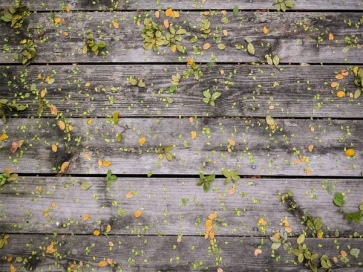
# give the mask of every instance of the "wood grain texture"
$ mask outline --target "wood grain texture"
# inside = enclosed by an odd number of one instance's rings
[[[11,264],[18,268],[33,268],[33,271],[65,271],[74,264],[78,271],[91,271],[91,269],[98,271],[155,271],[217,271],[217,268],[222,268],[224,272],[243,271],[256,272],[265,270],[272,271],[310,271],[298,263],[296,258],[281,249],[275,252],[275,256],[279,256],[278,260],[271,257],[270,241],[265,240],[264,245],[261,246],[261,239],[248,237],[221,237],[216,239],[220,249],[219,254],[215,255],[208,249],[209,243],[203,237],[183,236],[181,244],[176,242],[177,236],[163,236],[159,237],[151,236],[132,237],[128,236],[104,236],[100,237],[84,236],[59,236],[21,235],[11,235],[10,244],[2,249],[3,256],[8,256],[28,258],[33,253],[28,265],[23,265],[15,262]],[[339,256],[341,249],[349,253],[349,248],[358,248],[362,252],[362,239],[342,239],[325,239],[317,241],[313,239],[306,239],[306,244],[311,251],[318,253],[319,257],[325,254],[331,258]],[[360,257],[356,258],[349,255],[349,266],[345,265],[340,261],[333,263],[333,272],[361,271]],[[98,267],[98,263],[107,259],[112,259],[114,267]],[[2,258],[0,262],[0,267],[5,271],[9,271],[10,264]],[[45,253],[46,249],[53,242],[54,254]],[[253,254],[257,247],[261,247],[262,253],[257,258]],[[110,247],[108,242],[113,242],[114,246]],[[291,239],[295,248],[297,243]],[[78,266],[81,261],[83,267]]]
[[[108,224],[112,226],[111,235],[204,235],[206,219],[210,213],[217,212],[218,216],[216,236],[268,236],[281,229],[282,220],[287,219],[292,230],[291,235],[296,237],[305,229],[301,223],[303,214],[322,218],[324,237],[334,237],[337,229],[341,237],[348,237],[355,232],[363,233],[363,226],[354,222],[347,222],[337,206],[333,204],[334,192],[346,193],[346,203],[342,209],[346,212],[356,212],[361,201],[363,187],[361,179],[336,180],[330,179],[242,179],[235,184],[223,185],[223,179],[219,178],[213,181],[211,190],[205,194],[202,188],[195,185],[197,178],[131,178],[121,177],[108,188],[105,184],[105,177],[21,177],[17,183],[6,184],[0,191],[0,205],[1,209],[0,228],[3,233],[31,233],[86,234],[91,235],[95,229],[105,230]],[[280,196],[286,193],[291,189],[298,208],[295,212],[289,211],[289,206],[281,202]],[[264,232],[257,223],[262,216],[268,223]],[[140,218],[134,218],[133,211],[141,210],[143,214]],[[134,192],[134,196],[130,198],[125,197],[128,192]],[[235,193],[231,195],[229,189],[235,187]],[[86,214],[90,215],[88,221],[83,220]],[[185,206],[181,200],[187,198]],[[82,189],[86,185],[90,187],[86,190]]]
[[[256,0],[252,1],[246,0],[239,0],[223,1],[219,0],[215,1],[209,1],[175,0],[148,1],[146,0],[140,1],[130,0],[126,1],[120,0],[99,0],[95,1],[77,0],[71,0],[59,3],[51,0],[45,0],[40,3],[33,0],[23,0],[22,4],[26,5],[35,11],[55,11],[64,10],[67,4],[72,10],[90,10],[107,11],[111,9],[116,10],[125,10],[166,9],[171,6],[174,9],[182,10],[199,9],[233,9],[236,4],[241,10],[248,10],[265,9],[274,10],[275,8],[273,1],[263,0]],[[328,1],[324,0],[311,1],[305,0],[294,0],[295,6],[292,10],[352,10],[354,11],[363,9],[363,3],[359,0],[347,0],[343,1],[337,0],[332,0]],[[4,8],[13,4],[13,1],[9,0],[3,0],[0,4],[0,8]]]
[[[225,14],[230,22],[225,24],[221,22],[223,14],[219,13],[211,17],[211,35],[206,39],[200,38],[200,24],[204,16],[197,13],[191,13],[183,12],[177,20],[169,18],[169,22],[183,27],[191,33],[190,37],[184,36],[182,43],[186,48],[187,54],[174,53],[167,47],[161,47],[159,52],[143,49],[143,41],[141,35],[144,17],[143,13],[129,12],[97,13],[86,12],[82,13],[63,13],[54,15],[61,17],[63,23],[55,26],[50,19],[50,15],[46,13],[35,14],[28,19],[27,33],[21,32],[17,35],[13,35],[15,30],[9,29],[0,33],[0,46],[6,50],[0,56],[0,63],[13,63],[14,53],[20,53],[18,46],[22,39],[33,36],[37,45],[37,56],[33,62],[40,63],[96,63],[107,62],[116,63],[178,62],[185,63],[188,58],[193,58],[197,61],[208,62],[212,61],[236,63],[243,62],[255,62],[264,59],[265,54],[272,53],[279,56],[281,63],[363,63],[363,55],[357,47],[349,47],[344,40],[346,36],[352,38],[361,35],[360,25],[361,13],[346,12],[328,13],[293,13],[243,12],[237,15],[230,13]],[[86,31],[94,31],[96,42],[103,39],[107,44],[106,50],[102,56],[95,56],[90,52],[86,57],[82,52]],[[247,46],[245,39],[247,36],[252,38],[256,51],[255,56],[251,56],[244,50],[237,50],[235,46],[239,44]],[[220,40],[227,47],[223,50],[218,50],[215,40]],[[112,20],[118,20],[120,28],[116,29],[112,26]],[[191,44],[189,39],[194,36],[199,36],[197,43]],[[210,43],[211,47],[206,51],[201,48],[206,43]],[[265,26],[270,30],[266,36],[262,30]],[[330,41],[328,36],[330,32],[334,34],[334,40]],[[227,37],[222,34],[222,29],[228,30]],[[165,17],[161,16],[158,21],[161,25]],[[1,27],[6,27],[2,21]],[[140,25],[136,26],[139,19]],[[66,31],[68,36],[63,36]],[[349,27],[348,21],[352,22]]]
[[[23,117],[37,116],[38,104],[35,92],[30,92],[30,86],[35,83],[38,91],[47,89],[46,99],[49,105],[54,105],[66,117],[102,117],[115,111],[119,111],[123,117],[138,117],[161,116],[168,117],[191,116],[203,116],[218,117],[223,116],[236,117],[240,116],[263,117],[270,114],[274,117],[307,117],[362,118],[362,99],[338,98],[336,94],[337,90],[346,89],[348,93],[356,91],[353,74],[339,81],[335,77],[336,73],[349,66],[280,66],[284,71],[279,71],[268,65],[253,66],[249,65],[216,65],[210,68],[202,65],[203,77],[199,82],[193,78],[183,78],[173,94],[168,91],[171,84],[172,75],[178,74],[182,75],[187,68],[187,65],[112,65],[108,66],[82,65],[65,65],[63,66],[30,66],[24,71],[24,67],[14,66],[0,66],[0,74],[4,76],[4,80],[0,81],[0,97],[12,100],[16,97],[19,103],[28,103],[29,107],[25,112],[17,112],[16,115]],[[203,103],[203,93],[207,89],[221,92],[222,96],[217,99],[215,108]],[[127,80],[130,76],[141,77],[146,84],[146,88],[133,87]],[[50,75],[55,79],[55,83],[49,85],[43,80]],[[50,110],[45,110],[42,117],[51,117]],[[16,94],[20,92],[32,94],[27,98]],[[339,82],[339,86],[335,88],[330,87],[332,82]],[[172,98],[174,102],[168,103],[167,98]]]
[[[334,120],[304,120],[282,119],[275,121],[278,126],[274,132],[269,129],[264,119],[197,118],[191,123],[189,118],[162,118],[158,119],[132,118],[121,118],[117,125],[113,125],[111,118],[103,119],[97,118],[88,126],[88,119],[66,119],[65,122],[74,128],[71,132],[62,131],[58,126],[57,119],[11,119],[3,129],[10,137],[1,143],[0,156],[4,158],[0,163],[0,169],[11,168],[18,173],[58,173],[63,162],[70,161],[66,174],[105,174],[109,168],[98,166],[99,159],[111,162],[110,169],[117,174],[147,174],[150,170],[155,174],[197,174],[201,171],[219,174],[222,168],[231,169],[238,169],[241,175],[290,175],[299,176],[309,174],[316,176],[360,176],[362,169],[362,155],[363,140],[361,136],[363,121],[359,120],[338,121]],[[171,153],[175,156],[171,163],[165,159],[160,160],[155,152],[156,148],[164,147],[169,145],[175,145]],[[12,141],[26,140],[23,145],[15,154],[9,152]],[[354,157],[345,157],[344,148],[354,147],[356,153]],[[228,139],[233,139],[235,143],[232,153],[228,152]],[[130,128],[123,133],[123,138],[119,143],[116,139],[116,134],[123,132],[126,126]],[[52,144],[58,144],[58,152],[53,152],[51,148]],[[141,147],[138,140],[144,136],[146,141]],[[192,140],[191,131],[196,131],[196,138]],[[308,151],[309,144],[314,146],[313,152]]]

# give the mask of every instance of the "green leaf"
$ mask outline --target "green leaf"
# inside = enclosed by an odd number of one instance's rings
[[[252,39],[249,37],[245,37],[245,41],[248,43],[252,43]]]
[[[173,146],[171,145],[167,145],[169,146],[165,146],[164,151],[166,153],[168,153],[172,150]]]
[[[204,183],[204,181],[200,180],[198,180],[196,184],[196,186],[202,186]]]
[[[86,45],[84,45],[83,49],[83,53],[84,55],[87,54],[88,50],[88,46]]]
[[[355,257],[358,258],[359,252],[360,254],[360,249],[356,248],[352,248],[350,251],[350,254]]]
[[[298,260],[301,264],[304,260],[304,256],[303,253],[300,253],[298,256]]]
[[[300,244],[302,244],[305,240],[305,236],[306,235],[302,234],[297,238],[297,243]]]
[[[231,177],[227,177],[224,181],[225,182],[222,184],[227,185],[231,182],[231,179],[232,181]]]
[[[175,92],[176,88],[177,90],[177,85],[171,85],[169,89],[170,94],[171,93]]]
[[[254,55],[255,53],[255,49],[252,43],[248,43],[247,50],[250,55]]]
[[[239,9],[237,5],[235,5],[233,9],[233,14],[236,15],[238,14],[239,10]]]
[[[284,13],[287,9],[285,3],[282,2],[280,5],[281,7],[281,9]]]
[[[144,88],[146,86],[142,79],[141,78],[138,82],[138,86],[142,88]]]
[[[266,123],[270,126],[275,124],[274,119],[270,116],[266,116]]]
[[[277,67],[279,64],[279,57],[276,55],[273,59],[273,64]]]
[[[265,55],[265,59],[266,59],[268,64],[271,65],[273,64],[273,62],[270,56],[271,55]]]
[[[92,46],[91,49],[94,53],[95,52],[98,50],[98,44],[97,46],[96,44]]]
[[[113,115],[113,122],[114,124],[118,124],[119,118],[119,113],[118,112],[114,112]]]
[[[281,244],[280,242],[276,243],[272,243],[271,248],[271,249],[276,250],[279,248],[280,248]]]
[[[292,0],[286,0],[285,3],[286,7],[291,8],[295,7],[294,6],[294,4]]]
[[[182,202],[183,206],[186,206],[189,200],[189,198],[182,198]]]
[[[167,160],[170,161],[174,160],[173,159],[173,158],[172,154],[168,153],[165,154]]]
[[[176,32],[177,35],[182,35],[187,33],[188,32],[184,29],[182,28],[177,31]]]
[[[209,104],[210,100],[209,98],[204,98],[203,101],[205,104]]]
[[[224,44],[220,43],[216,46],[221,50],[224,50],[226,47]]]
[[[117,212],[118,216],[123,217],[127,216],[126,215],[126,213],[122,207],[119,207]]]
[[[339,207],[342,207],[345,203],[343,194],[340,192],[336,192],[334,195],[334,200],[333,200],[335,205]]]
[[[361,91],[362,90],[358,89],[354,92],[354,99],[356,99],[360,97],[361,95]]]
[[[31,91],[35,91],[36,89],[36,84],[34,83],[32,83],[30,89]]]
[[[102,41],[99,43],[98,42],[98,47],[101,48],[102,48],[106,47],[106,43]]]
[[[204,97],[209,98],[211,98],[211,95],[209,89],[205,90],[203,93]]]
[[[152,172],[150,169],[147,174],[147,177],[151,177],[153,173]]]
[[[219,92],[214,92],[211,97],[212,100],[215,100],[221,96],[221,93]]]
[[[88,190],[90,187],[91,186],[87,183],[82,183],[81,185],[81,189],[84,190]]]
[[[206,182],[204,182],[203,187],[204,192],[208,192],[210,188],[210,183]]]
[[[206,183],[207,182],[212,182],[215,178],[215,174],[213,174],[208,176],[205,178]]]

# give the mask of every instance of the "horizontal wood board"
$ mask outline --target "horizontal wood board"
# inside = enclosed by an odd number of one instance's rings
[[[202,237],[195,237],[183,236],[181,243],[176,242],[178,236],[163,236],[159,237],[151,236],[132,237],[128,236],[103,236],[99,237],[83,236],[63,236],[17,235],[10,235],[11,244],[5,247],[3,252],[4,256],[14,257],[11,264],[1,259],[0,264],[8,272],[11,265],[20,269],[21,267],[38,271],[65,271],[72,266],[79,271],[89,271],[93,269],[100,271],[148,271],[215,271],[219,268],[226,272],[241,271],[251,271],[255,272],[263,270],[274,271],[309,271],[307,268],[297,262],[297,258],[281,249],[275,251],[275,258],[271,257],[270,241],[265,239],[262,246],[260,238],[242,237],[223,237],[217,238],[219,252],[216,256],[211,252],[209,242]],[[350,271],[361,271],[361,254],[358,258],[348,255],[349,263],[345,265],[340,259],[342,250],[349,254],[350,249],[355,248],[363,250],[362,239],[329,239],[321,239],[317,244],[316,239],[306,239],[305,243],[312,252],[318,253],[320,258],[324,254],[330,257],[332,264],[333,271],[345,272]],[[99,262],[109,259],[113,266],[98,267]],[[17,256],[27,260],[26,266],[14,261]],[[51,254],[45,251],[51,243],[56,251]],[[254,252],[260,246],[262,253],[255,258]],[[292,237],[291,242],[293,247],[297,247],[296,239]],[[332,262],[336,256],[338,263]],[[108,246],[111,241],[115,246]]]
[[[126,1],[120,0],[99,0],[95,1],[79,0],[72,0],[61,2],[57,2],[50,0],[45,0],[40,3],[33,0],[23,0],[22,4],[31,8],[31,10],[38,11],[57,11],[64,10],[67,5],[73,10],[81,11],[82,10],[109,11],[110,9],[115,10],[150,10],[166,9],[170,7],[180,10],[216,9],[233,9],[236,5],[241,10],[256,10],[264,9],[275,10],[276,8],[272,1],[262,0],[256,0],[252,1],[246,0],[232,0],[228,1],[214,0],[215,1],[209,0],[204,1],[200,0],[195,1],[189,0],[172,0],[150,1],[144,0],[140,1],[130,0]],[[303,0],[294,0],[295,7],[291,10],[352,10],[354,11],[363,9],[363,3],[359,0],[347,0],[343,1],[337,0],[319,0],[315,1]],[[3,0],[0,6],[0,8],[4,8],[13,4],[13,1],[9,0]]]
[[[61,24],[54,24],[47,13],[33,14],[23,27],[28,29],[28,34],[21,32],[16,36],[14,30],[7,27],[7,31],[0,32],[0,45],[4,50],[0,57],[0,63],[8,63],[19,62],[13,58],[15,53],[20,54],[19,44],[22,39],[32,37],[37,46],[37,56],[34,60],[35,63],[99,63],[103,62],[116,63],[143,63],[156,62],[171,63],[175,62],[186,63],[187,59],[193,58],[198,62],[230,62],[230,63],[263,61],[266,54],[278,55],[281,63],[363,63],[363,56],[358,40],[356,45],[351,46],[344,41],[346,37],[354,40],[360,37],[362,32],[360,28],[362,14],[357,12],[315,13],[308,12],[294,13],[243,12],[236,15],[228,12],[225,16],[220,13],[210,17],[211,25],[211,34],[205,39],[200,36],[200,27],[204,14],[183,12],[178,19],[169,18],[169,22],[184,28],[189,32],[191,36],[183,35],[182,45],[186,47],[186,54],[174,52],[168,47],[160,47],[158,52],[144,49],[141,34],[145,17],[144,13],[127,12],[99,13],[83,12],[54,14],[63,20]],[[97,30],[94,34],[96,42],[103,40],[107,43],[107,47],[97,56],[90,52],[85,56],[82,51],[86,38],[86,32]],[[256,50],[255,56],[249,55],[245,49],[237,50],[235,45],[242,45],[247,47],[245,37],[251,37]],[[226,45],[224,50],[218,49],[217,41]],[[194,45],[189,41],[194,36],[200,37]],[[201,47],[206,43],[210,43],[211,47],[206,51]],[[164,15],[155,21],[162,24],[165,17]],[[119,28],[114,28],[112,21],[118,21]],[[225,24],[221,22],[222,17],[226,17],[229,22]],[[264,26],[270,29],[266,36],[263,32]],[[335,39],[329,40],[329,33],[333,33]],[[227,31],[227,37],[222,34],[223,30]],[[6,28],[5,23],[1,22],[0,26]]]
[[[186,78],[187,65],[110,65],[106,66],[88,65],[71,65],[51,66],[30,66],[26,68],[15,66],[0,66],[0,74],[4,76],[4,80],[0,81],[0,96],[29,106],[26,111],[13,113],[21,117],[37,116],[39,92],[46,89],[47,93],[44,98],[48,105],[54,105],[64,117],[103,117],[117,110],[124,117],[138,117],[161,116],[175,117],[184,116],[205,116],[214,117],[225,116],[234,117],[243,116],[264,118],[267,114],[276,117],[303,117],[362,118],[362,97],[355,99],[350,98],[348,94],[356,92],[353,73],[341,80],[334,78],[340,71],[352,68],[344,65],[336,66],[329,65],[321,66],[281,66],[281,71],[268,65],[217,65],[210,67],[202,64],[203,77],[198,81],[193,76]],[[218,91],[223,94],[217,99],[215,108],[203,102],[203,91],[208,89],[212,92]],[[172,93],[168,90],[172,84],[172,75],[180,74],[181,79],[177,90]],[[145,80],[146,88],[131,85],[128,80],[131,76]],[[339,99],[335,94],[340,90],[346,90],[347,96]],[[44,81],[49,76],[54,79],[54,83],[49,84]],[[48,109],[43,112],[42,117],[52,116]],[[333,82],[340,83],[335,89],[330,86]],[[31,87],[32,83],[37,87],[34,91]],[[27,92],[29,97],[24,97]]]
[[[108,224],[113,228],[109,234],[136,235],[204,235],[206,221],[209,214],[216,212],[218,216],[216,223],[219,227],[216,236],[269,236],[283,228],[281,221],[287,219],[292,230],[291,235],[296,237],[305,229],[301,223],[303,214],[322,218],[324,237],[335,237],[335,231],[339,231],[339,237],[348,237],[355,232],[363,233],[363,225],[353,222],[347,222],[337,206],[333,204],[334,192],[343,192],[346,196],[346,202],[343,208],[343,212],[356,212],[362,200],[363,179],[274,179],[244,178],[233,184],[223,185],[224,179],[218,178],[212,182],[211,190],[205,194],[202,188],[195,185],[197,178],[143,178],[121,177],[108,188],[105,183],[105,177],[21,177],[18,182],[5,184],[0,191],[0,226],[3,233],[33,233],[84,234],[91,235],[96,228],[104,232]],[[296,211],[291,211],[290,206],[281,202],[281,196],[291,190],[297,206]],[[268,223],[264,230],[258,223],[259,218],[264,218]],[[138,210],[142,211],[142,217],[136,218],[132,213]],[[130,192],[134,193],[130,199],[125,196]],[[83,217],[89,214],[89,219],[85,221]],[[235,188],[235,192],[231,195],[231,188]]]
[[[28,119],[10,119],[2,131],[10,137],[1,143],[0,156],[5,159],[0,160],[0,169],[11,168],[18,173],[58,173],[63,162],[69,162],[69,166],[64,172],[68,174],[105,174],[108,169],[117,174],[146,174],[151,171],[155,174],[171,174],[178,175],[189,174],[196,175],[201,171],[212,174],[220,174],[222,168],[235,169],[242,175],[274,175],[353,176],[361,176],[362,168],[362,140],[363,120],[309,120],[279,119],[274,122],[278,125],[272,132],[264,119],[199,118],[195,119],[185,118],[121,118],[115,126],[111,118],[80,119],[73,118],[58,120],[54,118]],[[160,158],[155,149],[164,147],[174,145],[171,151],[174,160],[168,162],[164,156]],[[10,152],[12,141],[24,140],[23,145],[14,153]],[[345,148],[355,148],[355,157],[349,157],[344,154]],[[110,163],[110,168],[100,166],[100,159]],[[65,122],[67,128],[62,131],[59,126],[59,121]],[[231,152],[228,151],[229,140],[233,140],[236,145],[230,146]],[[118,143],[117,134],[123,132],[122,140]],[[57,145],[57,152],[52,151],[52,144]],[[307,149],[313,144],[312,153]]]

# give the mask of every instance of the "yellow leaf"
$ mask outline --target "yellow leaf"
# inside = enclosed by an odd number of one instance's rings
[[[58,123],[59,128],[62,130],[64,130],[66,125],[65,126],[65,122],[61,120],[59,120]]]
[[[70,6],[67,5],[66,8],[66,12],[70,12],[71,10]]]
[[[68,167],[70,163],[68,160],[67,162],[63,162],[61,166],[61,170],[60,171],[61,173],[65,171]]]
[[[68,126],[69,131],[72,131],[73,130],[73,126],[71,125]]]
[[[268,34],[269,31],[267,27],[265,25],[263,28],[263,32],[265,35]]]
[[[344,75],[340,73],[336,75],[336,78],[339,79],[343,79],[344,77]]]
[[[291,233],[292,231],[293,230],[289,227],[285,227],[285,231],[288,233]]]
[[[93,235],[98,236],[100,235],[100,230],[96,229],[93,231]]]
[[[173,12],[171,8],[168,8],[165,12],[165,16],[169,16],[168,17],[172,15],[172,11]]]
[[[113,247],[114,245],[114,243],[110,241],[108,242],[110,243],[108,243],[110,247]]]
[[[347,252],[346,252],[343,250],[340,251],[341,256],[346,257],[347,257]]]
[[[309,153],[310,152],[312,152],[314,148],[314,144],[313,146],[312,144],[308,146]]]
[[[210,230],[209,235],[210,239],[213,240],[215,236],[215,232],[212,230]]]
[[[49,211],[47,208],[43,213],[44,218],[45,217],[48,217],[49,215]]]
[[[345,92],[343,91],[338,91],[336,95],[338,96],[336,97],[343,98],[345,96]]]
[[[92,123],[93,119],[91,118],[90,117],[87,121],[87,125],[90,125]]]
[[[90,160],[91,160],[91,157],[89,153],[87,152],[85,153],[84,154],[85,159]]]
[[[237,190],[233,187],[229,189],[228,193],[229,195],[233,195],[236,191]]]
[[[145,143],[146,139],[145,137],[141,137],[138,142],[139,142],[140,147],[141,146]]]
[[[180,16],[179,12],[177,11],[172,11],[172,17],[175,18],[179,18]]]
[[[355,150],[353,149],[346,149],[345,151],[345,155],[351,157],[355,155]]]
[[[330,41],[334,39],[334,35],[331,33],[329,33],[329,39]]]
[[[353,68],[354,75],[357,76],[359,68],[360,67],[356,66]]]
[[[228,143],[232,146],[235,146],[235,141],[231,139],[228,139]]]
[[[113,259],[108,258],[107,261],[107,263],[111,265],[113,263]]]
[[[15,267],[12,265],[10,267],[10,272],[16,272],[17,271]]]
[[[169,23],[168,19],[164,19],[163,23],[165,28],[169,28]]]
[[[332,82],[331,85],[331,87],[335,88],[336,87],[339,85],[337,82]]]
[[[191,135],[192,139],[195,139],[197,135],[196,131],[191,131]]]
[[[160,12],[159,11],[155,11],[154,15],[155,15],[156,18],[159,18],[160,16]]]
[[[38,75],[38,79],[41,79],[42,75],[41,73],[39,74]]]
[[[135,194],[131,191],[126,194],[126,198],[128,198],[128,199],[133,197],[134,195]]]
[[[54,19],[54,23],[58,24],[61,23],[61,18],[57,17],[55,18]]]
[[[83,220],[85,221],[89,220],[90,216],[90,214],[88,213],[84,215]]]
[[[85,85],[85,87],[87,87],[91,86],[91,83],[90,82],[86,82]]]
[[[103,160],[102,165],[105,167],[109,167],[111,165],[111,161],[107,161]]]
[[[5,140],[9,137],[6,133],[3,133],[0,137],[0,141],[4,141]]]
[[[58,114],[58,110],[57,110],[56,106],[52,105],[50,107],[51,114],[56,115]]]
[[[56,208],[57,206],[56,202],[53,201],[51,204],[52,209],[53,208]]]
[[[282,235],[278,232],[276,232],[275,234],[274,232],[273,238],[277,240],[279,240],[281,236]]]
[[[113,27],[117,29],[119,28],[119,26],[118,22],[114,21],[112,21]]]
[[[51,254],[55,252],[56,251],[53,246],[53,244],[51,244],[47,247],[46,252],[46,253],[50,253]]]
[[[226,31],[225,28],[222,32],[223,35],[226,36],[228,35],[227,29]]]
[[[133,212],[135,213],[133,213],[136,218],[140,217],[142,214],[143,213],[139,210],[135,211]]]
[[[69,33],[65,31],[64,30],[63,35],[66,37],[70,36],[69,35]]]
[[[255,258],[256,257],[262,253],[262,250],[260,249],[255,249],[254,254]]]
[[[209,49],[211,45],[209,43],[205,43],[203,46],[204,51],[205,50]]]
[[[111,225],[107,225],[106,230],[106,232],[110,232],[112,228]]]
[[[263,226],[266,226],[267,225],[267,221],[263,218],[261,218],[263,217],[259,218],[258,223]]]
[[[213,223],[213,220],[209,219],[207,220],[206,221],[205,225],[207,229],[211,227]]]
[[[213,213],[212,213],[208,215],[208,219],[213,220],[216,218],[217,218],[217,213],[215,212]]]
[[[99,267],[104,267],[108,265],[107,261],[100,261],[98,264]]]

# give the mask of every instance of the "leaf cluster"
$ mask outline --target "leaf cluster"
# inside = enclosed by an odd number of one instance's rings
[[[307,228],[311,230],[314,236],[322,237],[323,233],[322,226],[323,228],[323,225],[321,217],[317,217],[315,218],[309,215],[307,216],[303,216],[303,222],[307,227]]]
[[[247,52],[251,55],[255,55],[255,49],[253,43],[252,44],[252,39],[249,37],[245,37],[245,39],[247,43]]]
[[[293,8],[294,6],[294,2],[291,0],[275,0],[275,3],[277,11],[281,11],[285,12],[288,8]]]
[[[273,56],[270,54],[266,54],[265,57],[266,60],[269,65],[273,65],[277,68],[279,64],[279,59],[278,55]]]
[[[28,106],[10,102],[8,99],[0,99],[0,117],[1,117],[4,124],[6,123],[6,113],[8,113],[10,111],[21,111],[25,110]]]
[[[90,51],[94,52],[95,55],[98,55],[100,51],[101,50],[106,47],[107,44],[103,41],[98,42],[100,43],[95,43],[94,36],[92,33],[90,33],[86,36],[86,40],[83,49],[83,54],[85,55]]]
[[[186,48],[181,44],[182,39],[182,35],[186,34],[188,32],[183,28],[180,27],[177,31],[173,26],[170,25],[168,29],[170,31],[165,34],[165,40],[164,45],[169,46],[173,52],[177,52],[175,51],[177,50],[182,53],[184,53],[186,52]]]
[[[219,92],[215,92],[212,94],[211,94],[209,89],[208,89],[204,91],[203,94],[204,97],[203,100],[204,103],[212,106],[215,106],[215,100],[221,96],[221,93]]]
[[[18,177],[18,174],[6,172],[0,174],[0,189],[6,182],[17,181]]]
[[[31,60],[36,57],[37,53],[36,49],[37,47],[32,40],[28,39],[24,39],[19,43],[23,45],[23,48],[21,52],[20,56],[18,56],[18,60],[24,65],[26,66],[29,65]]]
[[[298,247],[296,249],[292,249],[292,251],[297,258],[298,256],[298,261],[301,263],[305,263],[312,271],[317,272],[318,270],[317,266],[316,265],[313,261],[317,259],[318,258],[318,254],[316,253],[311,253],[309,249],[306,244],[303,244],[305,240],[305,236],[306,235],[302,234],[297,238]]]
[[[0,12],[0,19],[4,21],[5,22],[10,23],[12,28],[20,28],[22,25],[25,19],[30,16],[31,12],[27,6],[21,6],[20,0],[15,0],[15,4]]]
[[[128,82],[129,81],[131,85],[135,86],[137,85],[139,87],[144,88],[146,86],[142,78],[135,78],[134,76],[130,76],[132,77],[128,78]]]
[[[109,187],[110,187],[112,182],[114,182],[119,178],[115,175],[113,175],[111,170],[108,170],[106,176],[106,186]]]
[[[9,234],[1,234],[0,237],[0,249],[4,247],[4,246],[8,244],[8,240],[10,236]]]
[[[282,245],[285,251],[290,252],[292,248],[291,245],[291,243],[287,241],[287,232],[282,229],[281,229],[279,233],[280,234],[278,239],[275,237],[274,236],[270,237],[271,243],[272,241],[271,249],[276,250],[280,248],[281,246]]]
[[[329,257],[327,255],[323,255],[320,259],[320,264],[322,269],[324,269],[329,272],[330,272],[332,267],[332,263],[330,261]]]
[[[172,156],[171,151],[173,147],[174,146],[170,145],[164,147],[158,148],[155,149],[155,153],[159,154],[159,159],[163,159],[165,157],[168,161],[172,161],[173,159],[173,154]]]
[[[203,186],[203,188],[204,192],[208,192],[211,186],[212,181],[214,181],[215,177],[215,175],[213,174],[205,177],[203,173],[200,173],[200,177],[196,184],[198,186]]]
[[[145,18],[144,21],[144,28],[142,29],[142,33],[141,35],[143,39],[143,45],[144,49],[148,50],[153,48],[154,51],[157,51],[158,47],[164,45],[166,40],[165,41],[165,37],[163,34],[165,27],[156,23],[150,18]]]
[[[224,185],[226,185],[230,183],[231,181],[235,182],[239,180],[240,178],[240,176],[238,174],[238,170],[232,170],[222,169],[222,174],[227,178],[224,181]]]
[[[345,219],[349,222],[351,221],[355,221],[357,223],[361,223],[361,222],[363,215],[363,203],[360,203],[359,207],[358,205],[358,211],[350,213],[345,213],[342,209],[345,203],[345,201],[343,193],[339,192],[334,193],[334,197],[333,201],[335,205],[341,208],[341,212],[345,215]]]
[[[210,29],[211,23],[209,17],[204,17],[206,18],[203,18],[201,22],[201,26],[200,31],[201,31],[201,35],[203,38],[207,38],[211,31]]]
[[[194,75],[194,79],[196,80],[200,80],[203,76],[204,75],[200,65],[197,65],[194,61],[193,64],[184,71],[183,76],[185,78],[189,78],[189,77]]]
[[[355,77],[354,83],[359,89],[356,90],[354,94],[354,98],[357,99],[359,97],[360,97],[363,87],[363,68],[361,68],[355,67],[353,70]]]

